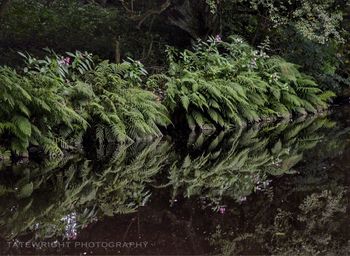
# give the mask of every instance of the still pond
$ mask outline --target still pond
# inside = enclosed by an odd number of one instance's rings
[[[138,255],[201,255],[212,254],[235,255],[349,255],[350,251],[349,187],[350,181],[350,107],[337,107],[323,116],[300,118],[292,121],[261,125],[219,133],[200,133],[168,137],[156,141],[140,142],[125,146],[103,145],[84,154],[70,155],[58,161],[22,162],[16,164],[0,163],[0,255],[62,254],[67,255]]]

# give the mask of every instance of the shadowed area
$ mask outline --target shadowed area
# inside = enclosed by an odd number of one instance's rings
[[[0,218],[1,254],[111,254],[198,255],[219,253],[229,255],[235,254],[252,255],[272,254],[285,255],[343,254],[349,252],[349,191],[349,138],[350,116],[349,107],[343,107],[334,114],[299,119],[294,121],[255,126],[223,133],[191,134],[186,138],[176,136],[155,141],[138,143],[120,147],[105,145],[83,155],[74,155],[57,162],[2,164],[0,191]]]

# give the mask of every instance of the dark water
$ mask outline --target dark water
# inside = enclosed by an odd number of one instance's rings
[[[274,124],[257,126],[225,133],[203,134],[192,134],[186,137],[164,138],[158,141],[139,143],[121,147],[113,145],[101,146],[86,156],[76,155],[57,161],[48,161],[41,163],[23,163],[12,166],[2,163],[0,175],[0,254],[17,255],[41,254],[100,255],[130,254],[155,255],[203,255],[207,254],[248,255],[350,255],[349,195],[350,175],[350,107],[335,108],[328,117],[315,117]]]

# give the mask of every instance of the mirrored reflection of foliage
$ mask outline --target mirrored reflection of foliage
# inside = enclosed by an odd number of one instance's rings
[[[304,153],[304,158],[296,168],[300,171],[300,175],[286,177],[258,196],[251,202],[243,205],[244,218],[248,221],[239,230],[232,228],[236,226],[229,221],[217,226],[209,239],[216,252],[225,255],[238,255],[253,251],[268,255],[350,255],[349,211],[350,207],[348,168],[350,151],[348,150],[349,142],[349,128],[339,126],[327,132],[327,134],[317,146],[311,150]],[[240,218],[233,210],[225,217],[229,219]]]
[[[257,207],[262,207],[258,211],[257,218],[250,216],[254,226],[241,228],[239,231],[235,230],[227,222],[225,227],[219,225],[209,239],[212,245],[223,255],[240,255],[244,252],[252,250],[258,251],[268,255],[348,255],[350,252],[350,247],[349,243],[350,235],[348,231],[349,223],[348,217],[349,213],[347,208],[349,204],[348,190],[343,185],[332,190],[310,191],[304,196],[305,192],[295,191],[293,195],[301,197],[301,200],[298,205],[293,202],[283,206],[283,201],[287,197],[277,195],[272,204],[260,202],[260,200],[266,200],[266,197],[260,198]],[[278,205],[277,209],[273,204]]]
[[[199,135],[190,137],[189,144],[192,151],[187,156],[173,163],[170,169],[168,186],[173,188],[173,198],[182,193],[185,197],[200,196],[215,208],[219,210],[222,197],[229,197],[239,201],[244,201],[246,197],[254,191],[264,189],[270,182],[269,177],[293,173],[293,168],[303,157],[305,151],[314,147],[325,135],[325,128],[331,128],[335,124],[323,118],[313,118],[305,120],[298,120],[292,123],[284,122],[262,127],[255,126],[245,130],[236,130],[229,134],[222,133],[212,136]]]
[[[66,235],[71,238],[72,232],[68,232],[73,224],[75,229],[82,228],[100,216],[134,212],[139,206],[145,204],[150,195],[147,185],[163,166],[170,148],[169,143],[157,141],[151,144],[138,148],[137,154],[130,153],[134,147],[126,147],[118,148],[111,156],[108,161],[99,164],[79,157],[73,157],[62,162],[51,162],[46,165],[34,166],[14,166],[9,170],[3,172],[1,180],[0,214],[0,228],[1,236],[10,239],[28,232],[34,232],[38,238],[43,238]]]
[[[61,237],[73,239],[88,225],[107,216],[131,213],[135,211],[141,206],[148,205],[152,194],[162,193],[173,202],[179,197],[199,198],[202,205],[212,208],[220,212],[226,204],[226,200],[243,201],[256,190],[269,191],[271,178],[294,172],[294,166],[302,160],[304,154],[322,140],[336,148],[341,139],[335,136],[326,141],[328,132],[333,129],[334,123],[322,117],[304,119],[300,119],[291,123],[287,122],[252,127],[219,134],[192,134],[185,145],[169,142],[165,139],[152,142],[136,143],[126,146],[102,145],[85,156],[70,156],[59,162],[33,163],[25,163],[8,167],[0,172],[0,237],[10,240],[27,234],[36,239],[43,239]],[[268,211],[268,204],[262,201],[259,207]]]

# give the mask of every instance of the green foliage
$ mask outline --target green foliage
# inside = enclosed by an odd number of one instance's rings
[[[31,49],[39,51],[45,47],[53,48],[60,52],[71,51],[78,49],[101,52],[105,51],[107,54],[113,51],[112,45],[113,31],[117,25],[115,18],[119,15],[114,9],[110,10],[102,8],[95,4],[89,4],[85,5],[74,0],[50,1],[32,0],[28,1],[14,0],[10,4],[5,16],[3,17],[0,32],[0,44],[5,47],[10,47],[18,49],[27,50]]]
[[[64,95],[65,85],[62,81],[53,78],[39,73],[31,73],[24,76],[20,75],[15,71],[6,67],[0,67],[0,90],[2,91],[0,100],[2,106],[0,112],[0,126],[1,144],[16,154],[23,154],[27,152],[29,145],[41,146],[46,153],[57,156],[62,155],[61,148],[65,147],[67,141],[87,128],[87,123],[72,107],[65,99]]]
[[[121,57],[125,59],[129,57],[136,59],[142,59],[153,64],[159,64],[161,54],[158,49],[165,49],[165,39],[152,31],[136,29],[136,25],[134,21],[129,19],[129,15],[120,5],[119,1],[107,6],[99,5],[97,1],[61,0],[11,0],[6,12],[1,19],[0,28],[0,64],[7,64],[15,65],[20,64],[20,59],[16,58],[16,51],[29,51],[39,55],[44,56],[43,48],[48,47],[60,53],[68,51],[74,52],[77,48],[83,51],[94,52],[104,59],[115,59],[116,53],[116,41],[118,41],[120,48]],[[158,27],[164,24],[159,22]]]
[[[24,53],[20,52],[19,53],[25,60],[26,65],[24,69],[24,73],[40,73],[64,81],[75,81],[81,76],[88,71],[93,69],[94,65],[93,58],[92,54],[85,52],[76,51],[73,53],[67,51],[67,57],[62,56],[57,54],[53,51],[49,49],[44,49],[48,52],[49,56],[46,56],[45,59],[38,59],[32,56],[28,53]]]
[[[326,90],[331,90],[337,93],[337,95],[342,95],[342,90],[349,87],[350,81],[346,72],[346,59],[347,61],[346,53],[342,49],[348,44],[344,44],[331,40],[324,44],[317,43],[302,36],[303,35],[298,34],[295,28],[288,26],[284,30],[272,33],[270,45],[272,49],[268,50],[282,56],[289,61],[298,64],[303,72],[314,77],[321,89]],[[277,46],[279,50],[274,50]],[[293,37],[293,41],[289,39]],[[343,37],[348,39],[348,36]]]
[[[267,1],[249,0],[200,0],[170,1],[165,9],[157,9],[167,1],[133,0],[122,1],[106,0],[102,1],[52,0],[12,0],[1,19],[0,28],[0,62],[7,64],[19,64],[15,51],[28,51],[43,55],[42,47],[50,47],[61,53],[78,49],[96,53],[104,59],[117,59],[130,57],[141,60],[153,71],[163,70],[166,45],[184,48],[189,46],[191,39],[206,38],[210,35],[220,34],[224,35],[239,34],[255,46],[270,36],[272,44],[271,53],[284,56],[287,60],[301,65],[303,71],[315,77],[317,82],[330,89],[348,86],[349,82],[344,71],[347,65],[340,65],[339,57],[346,46],[345,42],[347,38],[348,0],[338,0],[315,1],[309,0],[273,0]],[[324,74],[324,70],[334,70],[336,75]]]
[[[255,0],[223,0],[216,4],[221,6],[223,25],[227,31],[228,30],[237,32],[237,27],[243,34],[242,25],[249,23],[248,33],[254,33],[258,36],[269,31],[282,30],[289,26],[293,27],[295,31],[307,39],[317,43],[324,44],[332,40],[343,41],[342,28],[341,30],[342,11],[344,11],[347,0],[343,1],[333,0],[280,0],[263,1]],[[214,0],[207,0],[213,5],[215,5]],[[254,26],[257,30],[253,30]]]
[[[348,74],[344,72],[347,66],[344,62],[349,58],[343,50],[348,44],[349,35],[348,34],[348,0],[329,0],[323,1],[301,0],[283,0],[261,1],[253,0],[249,1],[245,0],[225,0],[218,3],[219,15],[222,21],[220,33],[224,35],[239,34],[254,45],[259,45],[267,38],[271,38],[271,43],[269,53],[280,55],[289,61],[300,65],[303,72],[313,76],[321,88],[335,91],[338,95],[342,95],[342,90],[349,87]]]
[[[0,148],[0,163],[4,161],[6,161],[10,160],[11,154],[11,152],[10,151],[5,149],[1,147]]]
[[[223,128],[235,125],[241,126],[245,124],[272,118],[288,117],[292,114],[299,114],[316,113],[327,108],[327,103],[334,94],[330,92],[322,92],[312,78],[298,71],[297,66],[278,57],[269,57],[262,51],[255,51],[240,38],[236,37],[230,37],[228,42],[223,42],[217,37],[205,42],[200,41],[194,47],[194,51],[186,50],[180,54],[173,49],[168,50],[169,67],[165,103],[173,113],[185,112],[189,127],[193,130],[196,126],[202,129],[212,125]]]
[[[82,86],[84,91],[86,86],[90,85],[95,98],[94,100],[89,99],[84,107],[88,110],[90,123],[95,125],[96,131],[96,136],[101,142],[106,139],[110,141],[116,138],[119,142],[151,136],[162,136],[158,126],[167,126],[170,122],[166,108],[157,100],[155,95],[148,91],[141,89],[141,75],[145,74],[144,68],[136,66],[130,62],[125,62],[121,64],[111,64],[107,62],[102,62],[92,71],[86,74],[84,81],[87,85],[83,85],[78,84],[77,86]],[[75,94],[79,94],[78,90]]]
[[[47,57],[43,60],[37,59],[27,54],[22,54],[26,59],[26,66],[22,75],[7,67],[0,67],[0,81],[2,109],[0,111],[0,134],[2,139],[1,144],[15,154],[22,155],[26,153],[29,146],[38,146],[43,147],[44,151],[52,156],[62,156],[62,149],[69,149],[81,142],[89,127],[95,131],[96,140],[101,143],[107,140],[121,142],[148,136],[162,136],[158,126],[166,126],[170,123],[166,108],[157,100],[155,95],[141,88],[142,77],[146,72],[140,63],[130,60],[121,64],[110,64],[104,61],[95,67],[91,55],[87,53],[75,52],[77,53],[67,53],[69,57],[60,56],[53,53],[53,57]]]

